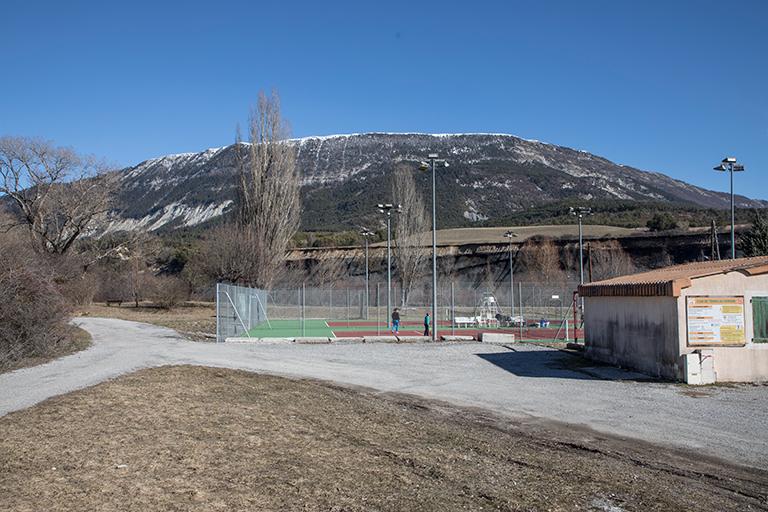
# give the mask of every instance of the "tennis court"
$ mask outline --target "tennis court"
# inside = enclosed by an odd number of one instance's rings
[[[341,320],[305,319],[302,327],[302,319],[278,319],[261,323],[249,331],[249,335],[254,338],[287,337],[333,337],[338,338],[389,335],[391,331],[383,324],[379,324],[375,321],[357,320],[353,321]],[[443,335],[452,334],[478,337],[479,333],[490,331],[513,334],[522,341],[551,341],[557,339],[561,341],[565,338],[563,331],[556,328],[524,328],[521,338],[519,328],[478,327],[458,328],[451,328],[450,321],[440,321],[439,328],[439,334]],[[419,336],[423,334],[423,324],[417,321],[405,321],[400,325],[399,336]],[[569,334],[573,337],[573,330],[569,328]],[[582,338],[583,334],[579,329],[578,335]]]

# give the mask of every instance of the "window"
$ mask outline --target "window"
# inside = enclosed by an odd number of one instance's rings
[[[753,343],[768,343],[768,297],[753,297],[752,300],[753,326],[754,328]]]

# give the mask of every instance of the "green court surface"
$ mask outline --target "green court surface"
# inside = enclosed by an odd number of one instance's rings
[[[259,338],[266,337],[292,337],[296,336],[319,337],[333,337],[333,331],[323,319],[306,319],[304,323],[304,329],[303,333],[301,320],[290,319],[288,320],[271,320],[269,324],[265,322],[251,329],[249,333],[251,337],[255,337]]]

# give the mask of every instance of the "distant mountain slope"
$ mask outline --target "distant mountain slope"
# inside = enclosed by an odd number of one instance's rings
[[[437,170],[438,212],[442,227],[461,226],[488,219],[503,218],[530,207],[570,199],[588,202],[593,199],[615,199],[683,203],[712,208],[726,208],[729,204],[729,195],[711,191],[653,172],[647,172],[617,164],[586,152],[503,134],[404,134],[368,133],[304,138],[292,140],[297,149],[297,160],[303,183],[303,204],[302,227],[308,230],[348,229],[366,223],[373,225],[378,222],[374,208],[375,203],[390,200],[390,177],[396,164],[407,163],[414,166],[432,152],[449,161],[450,167]],[[133,229],[139,227],[155,230],[199,225],[222,215],[232,204],[234,197],[234,145],[202,152],[167,156],[150,160],[122,171],[118,203],[119,211],[107,230]],[[737,205],[741,207],[766,207],[768,202],[738,196]],[[428,198],[429,173],[415,171],[419,185]]]

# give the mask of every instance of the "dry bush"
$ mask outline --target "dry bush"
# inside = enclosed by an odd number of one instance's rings
[[[598,248],[592,247],[590,252],[592,261],[592,277],[593,281],[607,279],[636,272],[637,268],[628,252],[624,250],[620,243],[615,240],[602,243]],[[587,260],[584,265],[588,265]]]
[[[66,339],[65,323],[67,316],[66,302],[51,279],[38,270],[21,267],[1,269],[0,274],[0,368],[7,367],[17,361],[26,357],[46,355],[54,351],[60,343]]]
[[[229,223],[213,229],[207,233],[205,237],[199,244],[196,252],[196,256],[189,264],[191,274],[198,274],[206,276],[213,281],[220,281],[232,283],[243,283],[249,281],[248,277],[256,272],[257,260],[247,257],[260,243],[250,230],[234,223]]]
[[[560,252],[558,247],[553,240],[542,237],[531,237],[520,248],[518,259],[518,265],[528,273],[531,279],[543,282],[561,282],[564,278],[564,274],[561,265]]]
[[[172,276],[157,276],[153,278],[150,297],[154,304],[159,307],[165,309],[170,309],[188,300],[190,293],[188,284],[178,277]]]
[[[106,269],[97,274],[98,286],[94,298],[97,302],[118,301],[129,301],[132,297],[129,277],[127,272],[114,269]]]

